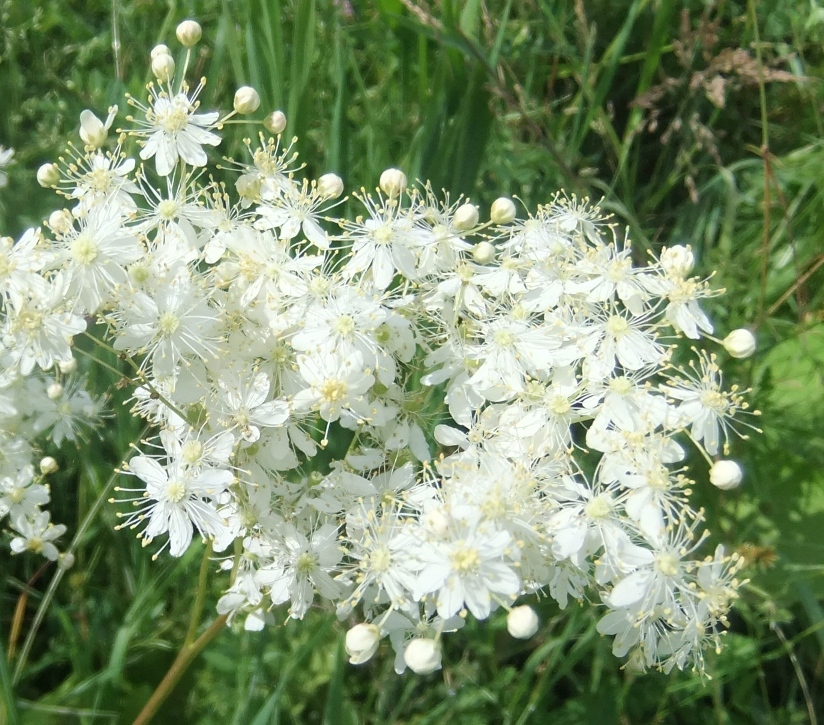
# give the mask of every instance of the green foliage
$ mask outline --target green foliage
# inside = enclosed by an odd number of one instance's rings
[[[374,186],[381,170],[391,165],[486,207],[499,194],[517,194],[530,209],[560,189],[597,198],[630,232],[640,256],[664,243],[688,243],[727,295],[711,302],[720,333],[746,325],[757,330],[760,353],[729,368],[763,415],[750,421],[764,430],[732,448],[748,475],[743,490],[720,495],[702,480],[695,486],[720,539],[750,559],[750,580],[722,654],[710,656],[709,682],[687,673],[635,675],[622,670],[594,629],[594,614],[542,605],[543,628],[532,642],[515,643],[498,619],[446,640],[445,670],[426,678],[395,676],[388,650],[360,669],[345,664],[339,624],[321,613],[259,633],[222,633],[193,665],[157,716],[157,722],[226,723],[527,723],[636,722],[801,723],[824,709],[820,664],[824,655],[824,438],[824,252],[824,149],[821,120],[824,12],[813,3],[790,0],[770,9],[759,3],[656,0],[499,0],[431,3],[258,0],[83,0],[1,0],[0,5],[0,143],[18,150],[9,187],[0,192],[0,230],[11,235],[40,222],[53,200],[34,181],[34,170],[76,136],[79,112],[88,107],[101,114],[127,90],[139,98],[148,77],[147,51],[157,42],[173,43],[175,23],[190,15],[203,23],[205,40],[195,48],[195,74],[210,78],[203,105],[227,104],[238,84],[256,86],[266,108],[285,110],[310,175],[336,170],[351,188]],[[76,545],[77,562],[61,582],[19,681],[11,685],[18,660],[0,658],[0,723],[131,722],[173,660],[185,636],[195,595],[199,553],[154,562],[127,532],[113,532],[114,510],[104,504]],[[91,368],[96,386],[113,394],[114,419],[72,460],[61,460],[62,473],[53,485],[54,517],[75,532],[103,494],[106,480],[138,432],[109,373]],[[0,643],[9,644],[15,608],[27,596],[17,654],[53,571],[36,574],[37,562],[5,556],[0,585]],[[237,155],[243,150],[238,140],[221,151]],[[208,591],[207,613],[220,592]]]

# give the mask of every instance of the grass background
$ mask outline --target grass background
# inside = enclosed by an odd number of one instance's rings
[[[381,170],[394,165],[455,195],[467,194],[484,209],[500,194],[518,195],[529,209],[561,190],[595,199],[629,230],[639,256],[672,242],[693,245],[700,270],[728,293],[707,304],[720,334],[743,325],[755,330],[761,347],[755,357],[728,367],[762,413],[763,434],[734,443],[733,455],[747,468],[744,488],[728,494],[696,486],[716,539],[748,556],[750,584],[744,591],[722,654],[708,656],[708,682],[689,673],[634,675],[624,672],[594,628],[597,610],[540,603],[543,628],[529,643],[510,640],[500,617],[447,638],[443,670],[428,677],[394,675],[388,650],[358,669],[345,663],[341,626],[323,612],[259,633],[222,633],[188,671],[155,722],[261,725],[272,723],[719,723],[806,723],[824,719],[824,380],[824,148],[822,136],[824,9],[813,0],[764,3],[728,0],[445,0],[425,2],[332,0],[0,0],[0,143],[18,150],[8,187],[0,192],[0,231],[13,236],[44,218],[56,201],[35,183],[34,171],[75,137],[82,108],[102,114],[127,91],[141,98],[148,75],[148,50],[159,41],[176,48],[173,28],[186,16],[202,22],[205,39],[196,47],[195,74],[208,76],[204,107],[227,107],[238,84],[257,87],[265,108],[283,108],[310,176],[336,170],[350,187],[374,186]],[[0,723],[129,723],[155,688],[186,635],[202,553],[195,544],[183,559],[154,562],[126,532],[115,533],[113,506],[95,507],[138,428],[124,413],[107,377],[91,369],[92,383],[114,395],[115,420],[74,454],[60,457],[62,469],[53,484],[53,519],[69,525],[68,541],[87,517],[91,523],[75,541],[76,564],[59,583],[16,686],[10,685],[32,617],[55,573],[30,557],[0,559],[0,646],[17,650],[8,664],[0,653]],[[213,577],[205,618],[219,595],[220,577]],[[11,632],[17,606],[25,606],[22,631]]]

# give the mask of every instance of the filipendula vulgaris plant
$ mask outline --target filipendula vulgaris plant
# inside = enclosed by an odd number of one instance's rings
[[[207,171],[231,117],[256,113],[259,95],[250,87],[238,89],[231,113],[200,111],[202,81],[191,88],[164,45],[153,49],[148,100],[126,99],[132,110],[114,141],[109,136],[117,108],[103,121],[89,110],[81,114],[82,149],[71,147],[59,162],[41,167],[37,178],[68,201],[40,228],[1,242],[0,514],[11,524],[11,549],[59,557],[54,541],[66,529],[48,522],[50,458],[35,465],[38,435],[71,440],[102,408],[74,375],[73,339],[94,319],[106,333],[98,342],[133,365],[133,411],[155,431],[122,467],[119,528],[134,531],[155,556],[182,557],[196,534],[209,541],[225,580],[219,621],[254,631],[287,618],[301,619],[315,602],[328,604],[350,625],[345,642],[352,663],[364,663],[386,637],[396,652],[395,669],[427,673],[441,667],[441,637],[460,628],[469,614],[481,620],[503,607],[511,636],[529,639],[540,627],[534,611],[520,601],[533,594],[553,597],[560,607],[586,599],[604,611],[597,630],[614,638],[613,652],[635,668],[703,668],[703,651],[718,644],[738,588],[740,560],[719,546],[706,555],[702,512],[691,508],[686,447],[698,449],[710,464],[709,481],[724,490],[741,484],[742,471],[727,455],[730,432],[741,434],[747,404],[735,386],[725,388],[718,356],[684,342],[707,339],[735,358],[753,354],[756,340],[744,329],[717,341],[700,301],[717,293],[691,273],[694,259],[689,247],[668,247],[643,267],[633,266],[630,243],[589,203],[560,195],[533,213],[521,213],[511,199],[499,198],[484,222],[473,203],[436,195],[428,183],[409,184],[402,170],[387,169],[375,190],[352,193],[361,210],[355,220],[335,217],[345,185],[335,173],[303,180],[294,141],[284,140],[285,115],[272,112],[244,159],[221,163],[235,173],[234,189],[215,182]],[[200,25],[188,20],[177,31],[189,50],[200,38]]]

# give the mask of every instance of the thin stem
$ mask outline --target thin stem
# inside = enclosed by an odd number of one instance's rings
[[[13,676],[12,683],[17,684],[21,677],[35,638],[46,612],[67,569],[58,567],[39,605],[32,623],[20,652]],[[119,473],[115,470],[109,478],[101,492],[85,516],[65,554],[67,556],[73,553],[92,521],[99,511],[113,486]],[[142,438],[150,429],[147,425],[139,435],[138,439]]]
[[[133,723],[133,725],[147,725],[154,716],[159,708],[172,691],[189,666],[197,656],[216,635],[222,630],[229,616],[225,614],[219,616],[201,636],[190,645],[182,647],[175,660]]]
[[[205,598],[210,559],[213,549],[213,542],[209,540],[203,555],[200,566],[197,590],[188,629],[183,647],[185,648],[191,645],[194,640],[197,629],[203,609]]]

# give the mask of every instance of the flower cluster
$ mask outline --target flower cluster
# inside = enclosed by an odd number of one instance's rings
[[[148,102],[128,101],[140,113],[107,149],[107,134],[118,109],[105,122],[86,111],[81,119],[82,150],[39,170],[40,183],[57,188],[74,205],[51,215],[47,234],[35,229],[0,248],[1,358],[7,372],[0,395],[0,427],[4,432],[0,508],[20,534],[11,545],[57,555],[50,539],[60,532],[39,509],[49,494],[35,479],[23,431],[52,429],[54,438],[74,436],[79,417],[96,415],[96,401],[55,373],[73,367],[72,339],[96,318],[109,345],[133,365],[134,409],[157,433],[126,465],[122,520],[155,554],[183,555],[196,533],[226,555],[227,587],[217,609],[252,630],[280,618],[301,619],[315,602],[331,602],[342,620],[357,621],[345,638],[352,663],[366,662],[386,636],[397,652],[396,669],[429,672],[440,666],[440,637],[461,627],[468,612],[479,620],[504,607],[512,636],[531,637],[539,626],[533,610],[513,603],[529,593],[545,593],[565,608],[571,599],[603,602],[599,631],[614,636],[614,652],[641,668],[701,666],[704,645],[716,645],[738,586],[739,560],[719,547],[701,559],[703,513],[690,507],[685,445],[695,446],[708,459],[724,454],[747,406],[737,389],[724,389],[717,355],[682,345],[713,333],[700,301],[716,293],[693,275],[690,248],[671,246],[641,267],[631,246],[588,202],[560,195],[533,214],[521,214],[510,198],[496,200],[487,223],[469,201],[438,198],[427,184],[410,185],[401,170],[388,169],[374,192],[354,192],[355,220],[334,216],[345,186],[336,174],[300,180],[296,151],[281,136],[286,119],[277,111],[263,123],[275,136],[246,141],[248,159],[234,162],[234,190],[203,173],[231,115],[255,112],[260,100],[251,88],[239,89],[230,114],[199,112],[203,81],[191,92],[164,45],[153,50]],[[713,465],[712,483],[728,489],[742,480],[737,464],[723,459]],[[723,344],[735,357],[751,354],[749,332],[738,331]],[[44,402],[21,424],[15,394]],[[180,37],[187,47],[197,42],[200,28]],[[123,150],[136,143],[141,164]]]

